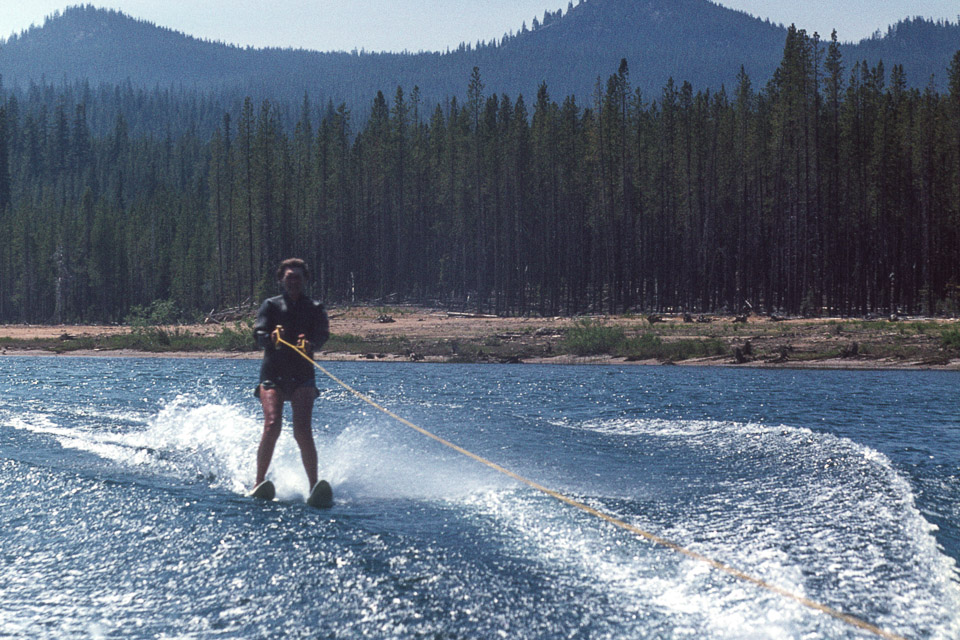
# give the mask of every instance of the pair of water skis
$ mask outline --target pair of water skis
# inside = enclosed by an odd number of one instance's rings
[[[310,506],[316,508],[327,508],[332,507],[333,503],[332,489],[329,483],[324,480],[320,480],[314,486],[306,502]],[[260,499],[269,501],[275,498],[276,492],[274,484],[271,481],[267,480],[254,487],[249,496],[256,499]]]

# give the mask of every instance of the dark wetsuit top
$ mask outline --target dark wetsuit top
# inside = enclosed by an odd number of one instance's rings
[[[260,383],[269,388],[279,388],[287,395],[297,388],[303,386],[315,387],[315,370],[312,364],[290,348],[281,344],[275,349],[269,336],[277,325],[283,326],[283,339],[295,345],[299,335],[303,334],[312,345],[308,355],[313,358],[313,350],[323,345],[329,337],[329,320],[322,304],[303,295],[295,302],[285,294],[266,299],[260,307],[254,327],[254,336],[259,346],[265,350],[260,372]]]

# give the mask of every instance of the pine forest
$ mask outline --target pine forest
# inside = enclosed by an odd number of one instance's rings
[[[362,112],[304,97],[302,104],[248,98],[229,105],[195,93],[62,83],[0,90],[0,323],[122,322],[134,308],[164,302],[183,320],[195,320],[212,311],[252,305],[277,292],[273,269],[283,257],[302,256],[313,270],[312,295],[332,304],[410,302],[513,315],[642,312],[760,312],[803,315],[956,314],[960,311],[960,51],[946,70],[947,90],[909,88],[902,67],[843,60],[835,37],[827,43],[791,27],[778,70],[762,88],[741,71],[736,85],[712,92],[670,80],[657,95],[643,95],[630,81],[644,69],[621,62],[587,99],[552,96],[544,84],[534,96],[497,94],[476,67],[460,95],[429,105],[414,86],[377,93]]]

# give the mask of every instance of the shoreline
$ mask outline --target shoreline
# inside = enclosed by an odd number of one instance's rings
[[[317,354],[317,362],[396,362],[648,366],[693,366],[839,370],[960,370],[960,320],[939,318],[780,318],[772,316],[744,316],[668,314],[575,317],[502,317],[419,307],[381,307],[359,306],[330,308],[332,339]],[[234,322],[148,327],[109,325],[0,325],[0,356],[17,356],[261,359],[261,352],[253,348],[249,318]]]
[[[315,357],[318,364],[346,362],[446,364],[502,364],[568,366],[616,366],[639,367],[660,366],[814,370],[885,371],[960,371],[960,357],[945,363],[935,363],[891,359],[849,358],[828,358],[817,360],[752,361],[737,364],[728,357],[693,358],[677,361],[662,361],[655,359],[633,359],[621,356],[603,355],[584,356],[566,355],[527,358],[508,363],[485,361],[467,361],[438,357],[426,357],[415,359],[396,354],[379,354],[373,355],[342,352],[322,352]],[[0,357],[49,357],[72,358],[76,357],[125,358],[216,359],[249,360],[259,361],[262,357],[261,352],[195,351],[174,351],[160,352],[129,349],[96,349],[59,352],[37,349],[8,349]]]

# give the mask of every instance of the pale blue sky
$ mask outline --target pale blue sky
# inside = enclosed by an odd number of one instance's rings
[[[96,6],[118,9],[129,15],[202,38],[255,47],[276,46],[322,50],[413,51],[454,49],[459,43],[499,38],[506,32],[518,30],[524,21],[530,26],[534,16],[541,19],[545,10],[567,9],[568,0],[146,0],[90,0]],[[794,23],[809,32],[818,31],[826,38],[834,27],[843,41],[858,40],[903,18],[918,15],[957,21],[960,4],[954,0],[722,0],[718,3],[784,24]],[[77,0],[0,0],[0,38],[43,23],[45,17]]]

